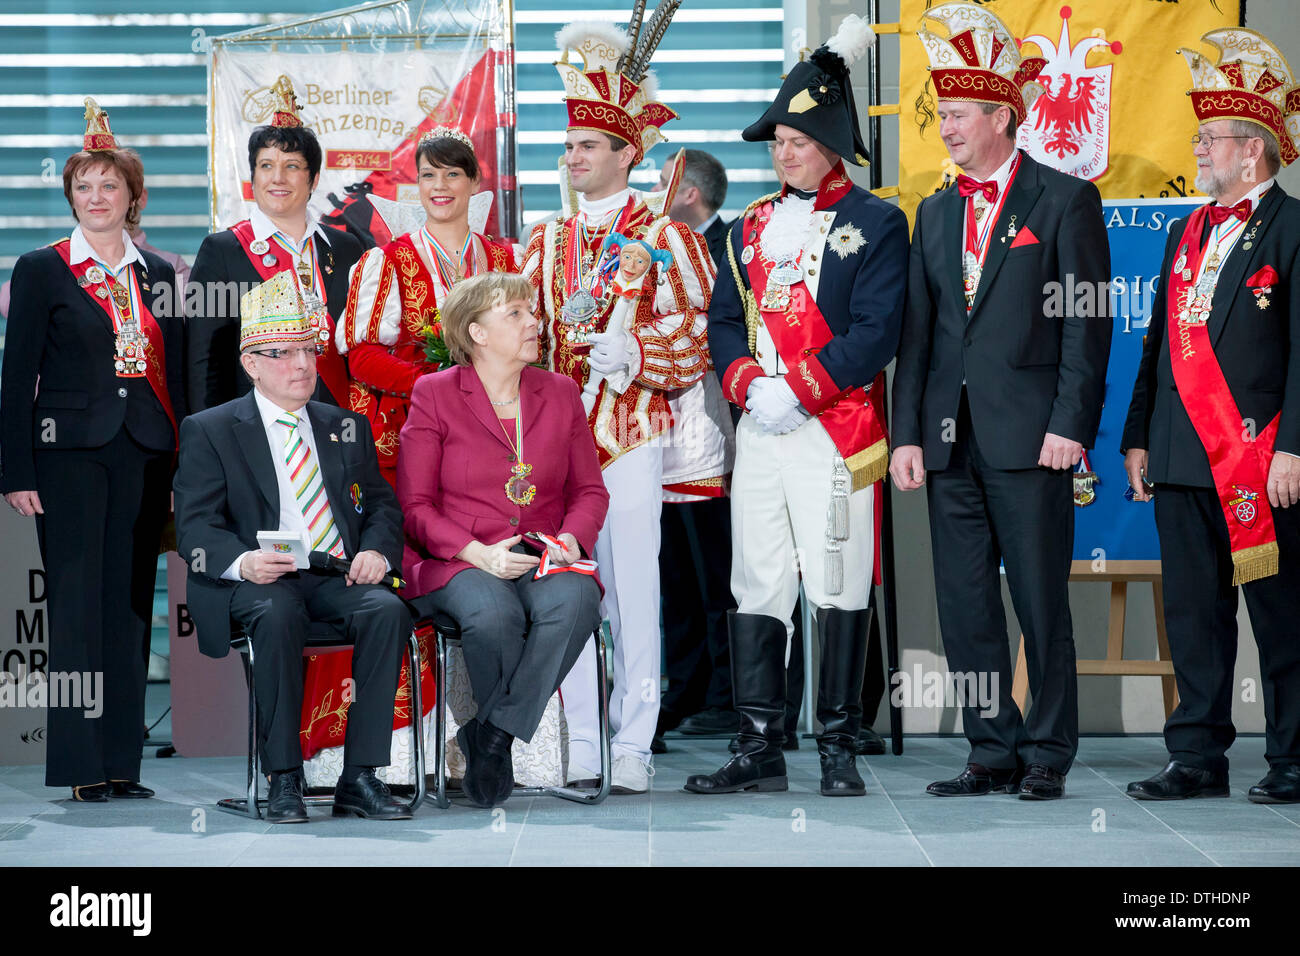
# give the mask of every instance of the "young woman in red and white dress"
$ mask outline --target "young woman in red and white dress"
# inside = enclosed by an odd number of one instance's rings
[[[395,238],[385,246],[368,250],[352,269],[346,307],[335,329],[335,345],[348,358],[350,407],[370,420],[382,473],[395,487],[399,434],[409,412],[411,392],[420,376],[438,370],[442,363],[426,356],[427,328],[437,325],[437,306],[460,279],[490,271],[518,272],[512,244],[485,236],[482,231],[491,205],[491,192],[478,193],[480,170],[471,140],[461,130],[439,125],[422,136],[415,156],[420,205],[370,198]],[[335,771],[335,754],[340,766],[345,724],[344,686],[350,675],[350,654],[332,654],[310,659],[305,678],[302,741],[309,786],[321,783]],[[393,763],[383,777],[388,783],[409,781],[409,705],[409,685],[404,677],[396,704]],[[431,673],[422,675],[425,708],[431,708],[435,698]]]
[[[345,315],[336,330],[336,345],[349,360],[351,408],[368,416],[374,432],[381,468],[391,484],[395,479],[398,437],[408,412],[411,392],[418,377],[439,368],[425,356],[426,329],[437,322],[437,307],[458,280],[487,271],[518,272],[512,244],[482,234],[492,194],[476,192],[481,176],[472,144],[463,132],[443,125],[423,135],[417,148],[416,171],[423,216],[411,217],[412,205],[372,200],[397,237],[386,246],[369,250],[353,269]]]

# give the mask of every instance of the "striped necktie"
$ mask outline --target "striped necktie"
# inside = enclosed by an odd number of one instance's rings
[[[290,483],[308,526],[308,536],[311,540],[310,551],[324,550],[337,557],[345,558],[346,554],[340,534],[335,524],[318,465],[312,454],[310,446],[298,429],[299,416],[287,412],[276,422],[288,429],[284,447],[284,457]]]

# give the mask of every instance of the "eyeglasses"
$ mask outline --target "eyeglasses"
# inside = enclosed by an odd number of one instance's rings
[[[1190,143],[1195,146],[1204,143],[1208,149],[1212,149],[1215,141],[1222,139],[1251,139],[1257,137],[1242,135],[1224,135],[1198,134],[1191,136]]]
[[[313,346],[287,349],[275,348],[248,350],[253,354],[262,356],[275,360],[296,358],[301,355],[313,358],[324,354],[326,349],[322,344]]]

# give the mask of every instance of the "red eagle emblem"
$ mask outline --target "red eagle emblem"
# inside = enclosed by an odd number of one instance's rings
[[[1078,155],[1081,148],[1082,134],[1093,132],[1090,117],[1094,109],[1094,79],[1086,76],[1078,78],[1076,83],[1068,73],[1055,78],[1058,82],[1057,89],[1052,89],[1052,77],[1040,79],[1045,91],[1034,101],[1033,110],[1035,117],[1034,129],[1043,131],[1043,149],[1050,153],[1054,152],[1059,160],[1064,158],[1067,152]]]

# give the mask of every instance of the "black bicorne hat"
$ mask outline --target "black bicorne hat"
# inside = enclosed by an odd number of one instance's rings
[[[759,119],[742,132],[742,139],[753,142],[768,141],[775,139],[775,125],[782,124],[801,131],[855,165],[868,166],[867,149],[862,140],[849,72],[850,66],[874,44],[875,36],[869,24],[860,17],[852,14],[845,17],[835,35],[808,57],[794,65],[785,78],[773,103]]]

